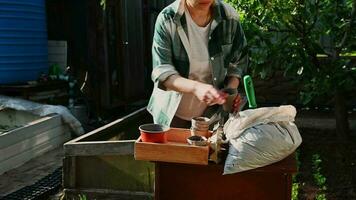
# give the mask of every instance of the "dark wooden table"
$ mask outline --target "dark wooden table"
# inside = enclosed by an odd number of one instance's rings
[[[292,179],[292,175],[297,172],[295,154],[292,155],[283,160],[272,165],[244,172],[227,175],[222,175],[224,165],[210,164],[206,166],[158,162],[155,165],[156,170],[155,181],[155,199],[158,200],[242,200],[291,200]]]

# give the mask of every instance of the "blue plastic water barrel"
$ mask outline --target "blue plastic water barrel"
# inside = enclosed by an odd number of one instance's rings
[[[36,80],[41,73],[48,73],[48,54],[47,31],[46,23],[45,0],[0,0],[0,84],[23,83],[27,81]]]

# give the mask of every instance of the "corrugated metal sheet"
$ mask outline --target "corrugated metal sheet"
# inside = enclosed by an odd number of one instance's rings
[[[45,7],[44,0],[0,0],[0,84],[3,84],[28,81],[37,79],[41,72],[47,73],[48,69],[48,60],[47,42],[46,19]]]

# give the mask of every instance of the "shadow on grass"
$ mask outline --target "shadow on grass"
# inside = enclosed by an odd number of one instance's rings
[[[356,139],[354,136],[347,141],[341,141],[337,139],[335,132],[331,131],[326,131],[306,129],[300,131],[304,140],[298,151],[299,167],[299,171],[294,180],[294,188],[298,190],[298,198],[295,198],[297,194],[294,194],[294,199],[305,200],[325,200],[349,200],[356,199]]]

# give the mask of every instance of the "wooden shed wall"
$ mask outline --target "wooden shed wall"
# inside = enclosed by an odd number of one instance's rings
[[[87,85],[84,92],[94,110],[100,112],[127,105],[137,101],[147,100],[152,90],[152,82],[150,78],[150,74],[152,69],[151,50],[153,31],[155,21],[159,11],[174,0],[167,0],[163,1],[155,0],[107,0],[105,10],[100,4],[100,0],[47,0],[48,36],[49,40],[65,40],[68,44],[68,65],[73,68],[75,76],[80,84],[84,81],[85,71],[89,74]]]

